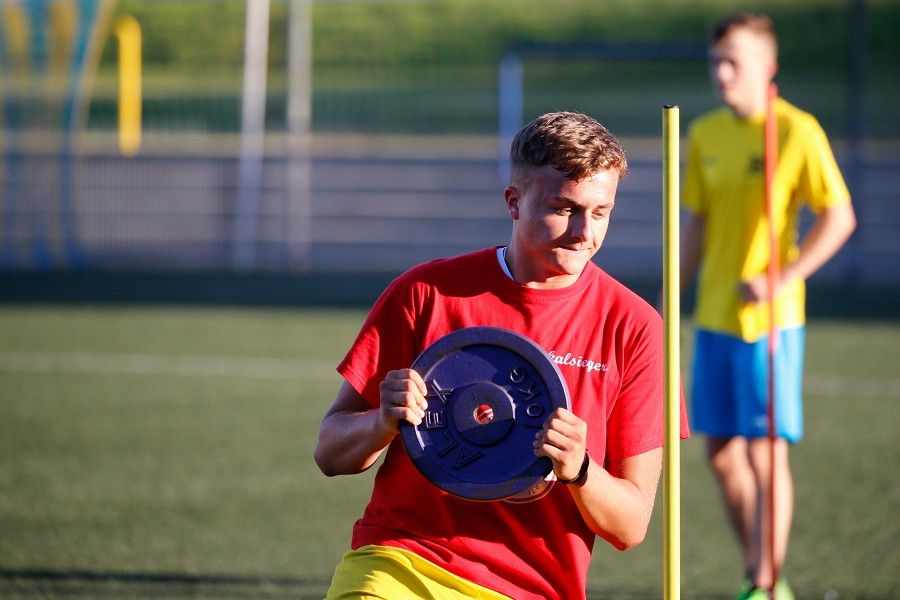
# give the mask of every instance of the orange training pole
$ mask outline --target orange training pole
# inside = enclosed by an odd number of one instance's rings
[[[767,274],[768,280],[769,328],[768,351],[768,424],[770,447],[769,527],[769,548],[772,565],[772,582],[769,592],[770,598],[774,598],[774,588],[778,575],[776,556],[775,481],[775,447],[777,436],[775,407],[776,403],[775,368],[775,358],[778,342],[778,331],[776,317],[775,287],[780,277],[780,247],[779,238],[774,222],[773,197],[773,183],[778,161],[778,129],[774,106],[778,94],[777,85],[771,82],[768,91],[765,126],[764,167],[766,212],[770,246],[770,260]]]

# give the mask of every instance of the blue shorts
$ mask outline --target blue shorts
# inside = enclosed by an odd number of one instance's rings
[[[768,378],[769,364],[768,335],[755,342],[746,342],[739,338],[705,330],[696,330],[691,389],[691,429],[713,437],[743,436],[749,438],[767,437],[769,433],[768,404]],[[775,356],[775,416],[777,436],[793,443],[799,442],[803,434],[802,401],[802,377],[805,331],[803,327],[781,330]]]

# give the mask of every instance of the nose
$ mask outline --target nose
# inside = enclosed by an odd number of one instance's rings
[[[710,67],[710,72],[714,82],[721,83],[729,79],[733,72],[733,68],[727,60],[711,60]]]
[[[593,240],[595,236],[594,233],[592,219],[590,215],[583,213],[575,213],[571,216],[569,224],[570,233],[573,238],[580,241],[589,242]]]

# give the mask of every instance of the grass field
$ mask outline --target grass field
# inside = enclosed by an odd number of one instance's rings
[[[362,310],[36,307],[0,306],[0,598],[321,598],[369,494],[373,474],[327,479],[318,472],[311,458],[319,420],[340,382],[333,367],[353,338],[365,314]],[[808,326],[807,438],[793,453],[798,508],[787,572],[800,599],[888,599],[900,597],[900,503],[898,422],[900,415],[900,321],[821,321]],[[730,598],[739,582],[738,556],[702,455],[702,443],[697,439],[682,444],[682,598]],[[623,554],[599,542],[590,575],[590,598],[631,599],[662,598],[661,494],[647,542]]]

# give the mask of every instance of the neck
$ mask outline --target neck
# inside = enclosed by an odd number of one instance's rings
[[[761,93],[755,94],[753,98],[744,103],[740,104],[729,105],[729,107],[736,117],[742,119],[748,119],[766,113],[768,98],[767,90],[765,88]]]
[[[516,258],[516,252],[512,245],[509,245],[503,255],[503,258],[512,277],[515,282],[526,287],[536,289],[555,289],[567,287],[575,283],[579,279],[580,275],[561,274],[551,277],[546,277],[538,278],[526,268],[517,268],[515,264]]]

